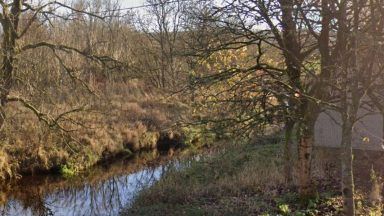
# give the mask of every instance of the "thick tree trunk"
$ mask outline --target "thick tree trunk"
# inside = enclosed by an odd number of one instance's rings
[[[293,146],[292,138],[294,126],[294,121],[290,119],[288,119],[286,120],[285,131],[285,142],[284,146],[285,170],[284,169],[285,175],[285,179],[287,184],[290,185],[292,182],[292,153],[291,155],[292,149],[292,144]]]
[[[309,113],[309,110],[305,109],[306,114],[305,114],[300,129],[299,127],[298,142],[298,147],[299,173],[299,189],[300,197],[302,201],[306,201],[314,196],[314,189],[312,185],[311,171],[312,155],[312,151],[315,139],[314,138],[315,115],[314,111]]]
[[[3,107],[6,105],[11,88],[12,88],[13,82],[14,64],[16,56],[16,41],[18,36],[17,34],[21,12],[22,4],[23,1],[19,0],[14,0],[12,6],[10,10],[4,6],[2,15],[1,24],[3,32],[2,39],[2,56],[1,79],[0,83],[1,87],[0,94],[0,129],[3,127],[5,119],[5,115]]]
[[[313,128],[311,128],[311,126],[306,125],[301,134],[299,140],[298,150],[299,172],[299,190],[300,196],[303,200],[307,200],[308,198],[312,197],[314,192],[311,183],[311,168],[312,150],[314,142]]]
[[[3,127],[5,120],[4,106],[7,104],[7,100],[12,86],[12,80],[14,67],[13,65],[14,61],[15,49],[16,44],[15,41],[15,37],[12,33],[11,27],[11,23],[8,21],[3,21],[3,32],[4,30],[3,37],[3,46],[2,61],[3,63],[1,69],[2,69],[1,78],[0,102],[0,129]]]
[[[343,126],[342,149],[342,165],[341,163],[342,171],[342,190],[344,205],[344,214],[348,216],[355,216],[355,209],[354,196],[353,198],[354,192],[353,167],[353,163],[352,140],[352,123],[350,118],[346,117],[344,120]]]
[[[311,198],[315,196],[315,188],[312,187],[311,168],[312,156],[312,152],[315,140],[314,139],[314,131],[315,123],[317,119],[319,112],[319,107],[317,104],[303,98],[302,97],[300,111],[303,116],[298,133],[298,151],[299,173],[299,190],[300,196],[303,201],[306,201]]]

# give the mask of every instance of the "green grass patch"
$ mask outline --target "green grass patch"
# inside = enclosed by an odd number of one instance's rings
[[[77,173],[76,169],[75,168],[68,165],[63,165],[61,166],[59,171],[62,176],[66,178],[70,178],[75,176]]]
[[[254,195],[259,193],[264,187],[268,187],[272,188],[283,183],[282,171],[281,167],[276,165],[281,164],[281,156],[279,146],[275,145],[262,145],[264,146],[238,144],[221,146],[224,150],[218,152],[213,156],[209,156],[199,161],[193,161],[189,167],[181,171],[173,169],[169,170],[165,177],[152,187],[142,193],[132,207],[130,214],[145,215],[151,215],[156,214],[151,209],[163,206],[172,205],[174,210],[170,215],[180,215],[179,208],[194,209],[196,213],[207,214],[232,214],[240,211],[241,205],[251,205],[258,212],[267,207],[267,203],[259,197]],[[186,211],[181,215],[193,215],[190,211]],[[222,208],[223,204],[226,208]]]
[[[283,158],[281,145],[277,142],[271,142],[271,145],[261,141],[261,144],[228,144],[221,146],[221,150],[198,161],[192,161],[189,166],[184,169],[170,169],[162,179],[151,187],[143,191],[129,208],[123,211],[123,215],[295,215],[299,216],[306,215],[340,215],[342,210],[342,202],[340,194],[331,187],[323,186],[316,197],[305,204],[302,203],[294,187],[285,183],[283,173]],[[363,202],[357,211],[363,215],[371,215],[375,209],[368,206],[368,202]],[[359,194],[356,201],[363,199]],[[337,180],[334,184],[338,184]]]

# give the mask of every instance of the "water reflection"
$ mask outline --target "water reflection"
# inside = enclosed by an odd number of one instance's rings
[[[19,184],[3,186],[0,198],[3,204],[0,207],[0,215],[61,215],[65,216],[70,215],[117,215],[121,208],[125,207],[131,203],[138,192],[151,185],[161,177],[169,167],[180,167],[180,163],[176,162],[171,162],[155,167],[147,168],[137,171],[131,171],[139,169],[130,167],[127,163],[116,164],[107,168],[99,168],[84,176],[74,179],[66,180],[59,177],[45,176],[47,177],[31,177],[20,180]]]

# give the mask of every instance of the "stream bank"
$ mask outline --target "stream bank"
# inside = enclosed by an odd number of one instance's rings
[[[343,215],[342,196],[340,189],[340,179],[341,175],[340,158],[341,151],[337,148],[318,147],[314,148],[314,157],[312,163],[312,171],[313,183],[317,189],[317,196],[305,203],[301,201],[295,185],[286,183],[284,176],[284,157],[281,139],[274,140],[264,139],[254,143],[237,143],[230,145],[222,145],[221,150],[209,157],[203,157],[198,161],[194,161],[186,168],[181,170],[169,169],[166,175],[150,187],[143,190],[136,198],[132,204],[128,205],[123,211],[123,215],[138,215],[142,216],[163,215],[171,216],[192,215],[295,215],[299,216],[322,215]],[[380,152],[354,149],[354,173],[356,193],[355,195],[357,215],[383,215],[381,205],[372,205],[370,201],[373,197],[381,197],[383,193],[378,189],[382,183],[381,178],[384,174],[384,155]],[[298,176],[294,175],[294,183]]]
[[[168,156],[164,155],[152,160],[146,160],[143,156],[134,158],[116,161],[112,164],[106,163],[100,164],[76,176],[70,178],[66,178],[59,175],[44,175],[26,176],[17,181],[11,182],[1,186],[0,201],[0,215],[23,215],[27,216],[31,215],[53,215],[57,216],[84,215],[118,215],[121,209],[126,206],[131,204],[139,192],[150,186],[161,178],[166,171],[172,167],[178,167],[189,164],[189,160],[196,160],[191,156],[176,156],[172,158]],[[180,151],[177,155],[181,155]]]

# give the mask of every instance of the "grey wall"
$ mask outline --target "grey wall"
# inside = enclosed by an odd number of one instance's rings
[[[358,113],[358,115],[361,119],[355,124],[353,136],[353,147],[358,149],[377,150],[384,150],[382,146],[383,144],[383,118],[381,114],[373,113],[361,108]],[[341,123],[341,117],[339,113],[335,111],[331,110],[327,110],[320,114],[315,125],[315,145],[320,146],[336,147],[340,147],[342,134]],[[364,137],[368,137],[369,141],[363,141]]]

